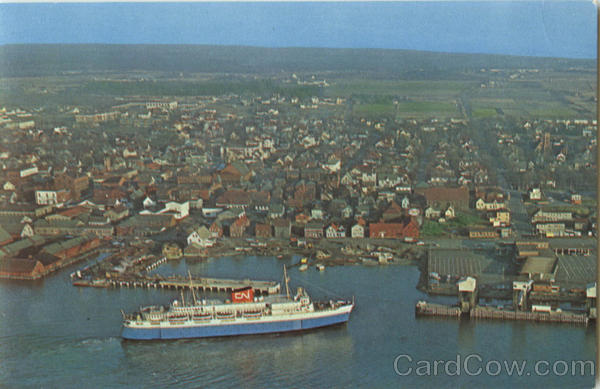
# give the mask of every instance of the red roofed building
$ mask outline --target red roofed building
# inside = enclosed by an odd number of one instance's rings
[[[0,261],[0,278],[23,279],[34,279],[41,278],[44,273],[44,265],[39,261],[34,259],[14,258],[7,258]]]
[[[250,204],[250,198],[248,193],[242,190],[228,190],[218,197],[216,201],[216,207],[237,208],[247,208]]]
[[[209,228],[209,230],[211,238],[219,238],[223,236],[223,228],[219,222],[217,221],[215,221]]]
[[[370,238],[393,239],[402,239],[406,237],[419,238],[419,228],[417,223],[412,219],[407,223],[387,223],[383,222],[379,223],[371,223],[369,226],[369,234]]]
[[[370,238],[378,238],[399,239],[403,238],[403,233],[404,225],[401,223],[371,223],[369,226],[370,234]]]
[[[408,223],[404,225],[403,233],[404,237],[420,238],[419,237],[420,233],[419,229],[419,225],[416,220],[416,219],[412,218],[411,219]]]
[[[246,229],[248,227],[249,223],[249,222],[248,218],[244,215],[233,222],[230,227],[230,237],[237,238],[243,237]]]
[[[93,193],[92,202],[99,204],[108,204],[113,205],[116,200],[122,199],[127,197],[127,193],[119,189],[115,189],[95,188]]]

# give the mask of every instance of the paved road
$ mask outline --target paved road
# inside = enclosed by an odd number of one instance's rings
[[[529,221],[526,209],[523,202],[522,192],[515,190],[509,190],[510,197],[509,204],[509,208],[511,212],[511,221],[513,232],[515,238],[519,238],[524,235],[532,233],[532,227]]]

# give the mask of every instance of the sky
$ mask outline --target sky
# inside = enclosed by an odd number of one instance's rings
[[[492,1],[348,2],[238,2],[66,3],[0,3],[0,44],[43,43],[204,44],[274,47],[384,48],[466,53],[485,53],[549,57],[596,58],[596,8],[590,0],[556,1],[548,0],[514,1]]]

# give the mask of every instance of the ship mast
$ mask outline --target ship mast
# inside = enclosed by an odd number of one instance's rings
[[[188,269],[188,273],[190,282],[190,288],[192,292],[193,302],[194,300],[194,305],[197,305],[197,300],[193,286],[191,273]]]
[[[288,299],[290,298],[289,289],[288,281],[287,272],[285,264],[284,265],[284,280],[286,291],[286,295]]]

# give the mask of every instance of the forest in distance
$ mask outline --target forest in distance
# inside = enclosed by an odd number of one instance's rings
[[[479,54],[455,54],[398,50],[298,48],[268,48],[233,46],[174,45],[109,45],[93,44],[69,45],[0,45],[0,103],[40,106],[50,94],[55,102],[68,105],[88,101],[103,110],[103,98],[118,96],[188,96],[233,94],[248,95],[278,95],[302,98],[318,97],[349,98],[356,112],[369,116],[392,116],[399,112],[404,117],[509,117],[552,119],[593,118],[595,114],[595,60],[525,57]]]
[[[559,71],[583,71],[590,74],[595,73],[595,61],[586,59],[572,59],[510,56],[504,55],[441,53],[404,50],[378,49],[281,48],[270,48],[234,46],[184,45],[116,45],[94,44],[15,44],[0,46],[0,75],[7,77],[20,77],[54,75],[66,72],[145,71],[205,73],[243,73],[276,74],[282,72],[335,72],[346,73],[359,72],[381,77],[428,79],[445,79],[451,76],[467,79],[468,71],[477,72],[482,68],[534,68]]]

